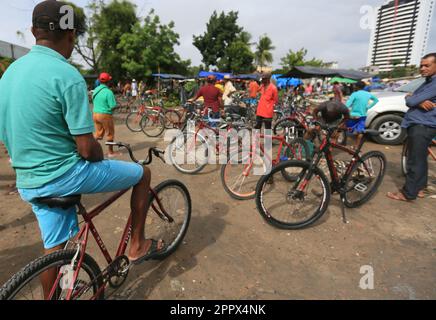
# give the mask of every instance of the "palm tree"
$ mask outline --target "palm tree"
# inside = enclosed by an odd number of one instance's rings
[[[273,57],[271,51],[275,49],[270,38],[266,35],[265,35],[261,37],[260,38],[256,48],[255,57],[257,65],[261,67],[263,69],[264,65],[265,67],[267,63],[272,63],[273,61]]]

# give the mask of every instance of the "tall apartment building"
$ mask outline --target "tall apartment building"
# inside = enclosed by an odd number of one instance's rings
[[[390,71],[394,67],[393,63],[399,66],[419,65],[421,59],[426,53],[427,46],[430,30],[432,17],[436,0],[392,0],[377,8],[376,13],[376,24],[371,34],[367,66],[377,66],[380,71]]]

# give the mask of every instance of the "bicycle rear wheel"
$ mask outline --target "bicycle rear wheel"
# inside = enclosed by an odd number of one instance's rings
[[[157,210],[151,210],[154,214],[150,213],[147,217],[146,222],[146,238],[161,239],[165,240],[166,249],[154,259],[161,260],[167,257],[175,251],[181,244],[185,236],[189,226],[192,208],[191,199],[189,192],[185,185],[176,180],[169,180],[161,183],[154,189],[155,194],[151,193],[150,201]],[[165,212],[161,212],[160,202],[162,208]]]
[[[40,277],[42,273],[50,269],[54,268],[59,271],[63,267],[70,266],[77,250],[61,250],[39,258],[30,263],[17,273],[7,282],[0,289],[0,300],[44,300],[44,295]],[[98,291],[103,285],[100,268],[93,258],[85,253],[77,281],[73,285],[73,299],[104,299],[104,290]],[[62,300],[66,298],[67,288],[62,290],[63,277],[56,283],[52,285],[57,287],[54,296],[54,300]],[[74,292],[79,293],[84,285],[92,284],[91,286],[92,290],[87,290],[79,296],[74,297]]]
[[[313,170],[313,174],[310,180],[306,178],[310,168],[311,164],[307,162],[290,160],[282,163],[275,167],[270,174],[262,177],[257,184],[256,193],[256,204],[259,212],[266,222],[275,227],[290,230],[301,229],[314,223],[321,218],[327,209],[329,204],[331,191],[328,179],[320,169],[315,167]],[[295,177],[293,181],[290,181],[287,175],[282,175],[285,170],[289,176]]]
[[[362,156],[360,160],[355,163],[348,176],[345,183],[345,192],[343,196],[345,205],[350,208],[355,208],[360,206],[367,202],[375,193],[382,182],[386,171],[386,159],[383,153],[376,151],[372,151]]]

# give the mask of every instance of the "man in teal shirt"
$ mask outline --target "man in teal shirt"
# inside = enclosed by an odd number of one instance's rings
[[[148,208],[148,196],[151,173],[147,168],[131,163],[116,161],[104,161],[102,148],[92,135],[94,127],[88,102],[86,84],[80,73],[66,61],[71,56],[75,42],[75,29],[64,28],[60,22],[63,16],[62,7],[67,4],[56,1],[43,1],[36,6],[33,12],[33,23],[32,32],[36,39],[36,44],[28,54],[11,65],[0,80],[0,141],[4,141],[12,160],[12,165],[17,175],[17,187],[22,198],[31,204],[38,221],[47,254],[63,248],[66,242],[78,233],[78,225],[76,209],[51,208],[38,202],[41,197],[62,197],[90,193],[110,192],[133,187],[131,206],[132,216],[132,240],[129,252],[129,259],[136,264],[163,247],[163,242],[145,239],[144,230],[145,219]],[[56,269],[50,269],[41,276],[45,297],[48,297],[51,285],[55,281],[57,274]]]
[[[355,85],[359,90],[353,93],[347,101],[346,105],[350,110],[350,120],[347,121],[347,126],[353,133],[357,133],[357,137],[356,148],[360,145],[361,140],[365,131],[365,126],[367,115],[368,110],[375,106],[379,101],[377,97],[370,93],[364,90],[365,86],[364,82],[359,82]]]
[[[114,142],[115,128],[112,113],[113,115],[113,110],[117,105],[115,97],[113,93],[107,85],[111,81],[112,77],[107,73],[101,73],[99,77],[100,85],[94,90],[93,97],[93,118],[96,130],[94,137],[98,140],[102,140],[106,134],[107,142]],[[109,150],[108,157],[113,158],[119,155],[113,152],[113,146],[108,146]]]

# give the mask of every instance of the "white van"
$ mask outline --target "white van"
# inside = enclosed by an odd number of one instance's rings
[[[380,101],[372,108],[368,112],[366,126],[368,128],[377,130],[381,133],[380,136],[372,138],[378,143],[388,145],[395,145],[402,144],[406,136],[406,132],[401,126],[404,116],[408,110],[405,102],[405,98],[408,93],[413,93],[420,86],[424,83],[425,79],[422,77],[389,92],[386,91],[373,93]]]

